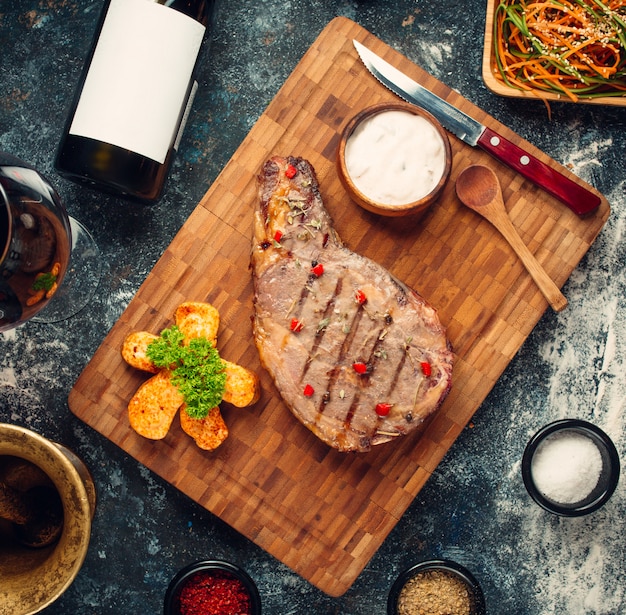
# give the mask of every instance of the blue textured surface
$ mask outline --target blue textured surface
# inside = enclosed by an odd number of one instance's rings
[[[243,565],[259,585],[265,612],[271,615],[371,615],[384,613],[388,590],[401,569],[426,558],[448,557],[467,565],[484,587],[489,615],[619,615],[625,613],[626,497],[623,479],[609,505],[589,517],[570,519],[553,518],[531,502],[522,485],[520,462],[525,443],[542,424],[567,416],[587,419],[599,425],[613,438],[623,460],[625,453],[626,276],[626,174],[626,109],[554,103],[550,120],[542,103],[500,98],[486,90],[480,74],[485,9],[483,1],[299,0],[222,1],[211,46],[203,51],[198,94],[164,198],[155,206],[141,207],[70,184],[53,173],[52,162],[66,112],[103,3],[89,0],[0,0],[0,148],[26,159],[51,177],[70,212],[91,230],[103,254],[105,270],[99,293],[87,310],[55,326],[32,323],[0,336],[0,421],[24,425],[77,451],[94,474],[99,498],[87,560],[74,583],[45,614],[159,614],[167,583],[179,568],[198,558],[224,558]],[[563,289],[571,304],[561,315],[547,312],[450,452],[350,590],[339,599],[326,596],[76,419],[67,408],[67,395],[80,372],[192,210],[320,31],[337,14],[353,19],[599,189],[609,200],[613,212],[603,232]]]

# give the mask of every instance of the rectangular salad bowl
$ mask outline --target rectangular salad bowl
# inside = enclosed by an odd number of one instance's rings
[[[482,63],[482,76],[487,88],[494,93],[505,97],[530,99],[539,101],[558,102],[574,102],[567,95],[549,92],[538,89],[525,91],[508,85],[499,78],[498,70],[496,65],[495,48],[496,42],[494,28],[496,11],[501,0],[487,0],[483,56]],[[576,102],[582,104],[604,105],[622,107],[626,106],[626,91],[620,96],[602,96],[595,98],[579,98]]]

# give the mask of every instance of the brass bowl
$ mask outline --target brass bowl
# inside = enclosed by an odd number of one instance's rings
[[[446,131],[434,116],[422,109],[407,103],[396,102],[392,103],[382,103],[368,107],[357,114],[349,121],[342,132],[337,151],[337,167],[340,180],[353,200],[359,205],[370,212],[385,216],[398,217],[423,213],[438,199],[450,176],[452,163],[452,155],[450,143]],[[350,165],[346,159],[346,153],[349,141],[362,123],[380,114],[399,111],[404,112],[423,118],[429,124],[425,125],[425,132],[440,138],[443,158],[443,164],[439,176],[434,178],[435,183],[432,189],[418,198],[404,202],[385,202],[378,196],[366,193],[362,183],[355,177],[351,176]],[[411,145],[416,157],[420,150],[424,148],[423,134],[419,134]]]
[[[45,547],[35,548],[24,546],[11,536],[11,522],[0,519],[0,602],[3,612],[15,615],[29,615],[40,612],[61,596],[74,580],[84,561],[90,538],[92,520],[95,508],[95,490],[92,478],[81,460],[70,450],[22,427],[0,423],[0,467],[4,464],[32,465],[41,470],[39,474],[57,490],[63,506],[63,528],[57,541]]]

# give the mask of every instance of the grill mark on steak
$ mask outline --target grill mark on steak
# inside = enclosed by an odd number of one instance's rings
[[[351,356],[353,357],[357,355],[350,352],[354,338],[358,329],[358,324],[361,320],[363,316],[363,311],[362,306],[358,306],[353,318],[352,323],[345,335],[343,342],[336,357],[336,363],[329,373],[329,379],[327,385],[327,389],[323,400],[323,404],[319,406],[319,414],[322,414],[329,403],[334,399],[333,392],[337,385],[340,375],[339,365],[344,364],[350,365],[353,363],[346,360]],[[344,422],[344,428],[349,430],[354,411],[353,406],[358,405],[359,395],[357,389],[352,404],[347,413]],[[358,375],[357,383],[359,388],[369,386],[371,372],[368,368],[368,372]],[[377,343],[373,347],[366,364],[369,366],[374,364],[375,360],[374,353]],[[318,416],[316,420],[322,418]],[[338,397],[342,398],[341,393]]]
[[[356,392],[350,405],[348,412],[344,421],[344,431],[350,431],[353,419],[357,409],[358,409],[360,400],[360,393]]]
[[[309,357],[314,357],[323,341],[327,328],[324,323],[330,319],[335,307],[335,302],[337,297],[341,291],[343,284],[343,279],[339,277],[333,293],[327,303],[321,320],[317,327],[316,333],[313,338],[313,344],[310,349],[309,353]],[[300,380],[303,381],[307,373],[311,363],[310,359],[305,365]]]
[[[350,323],[347,327],[346,335],[337,358],[338,358],[338,362],[342,363],[348,358],[349,351],[352,347],[354,338],[355,338],[358,332],[364,313],[362,306],[358,306]]]
[[[304,285],[302,289],[298,300],[295,304],[294,308],[291,312],[294,318],[298,318],[302,313],[304,304],[307,298],[311,291],[308,285]]]
[[[344,247],[322,202],[313,168],[303,159],[290,157],[269,159],[259,175],[259,199],[254,218],[254,239],[251,262],[254,286],[254,337],[262,363],[269,372],[286,404],[296,417],[327,444],[341,451],[368,451],[372,446],[394,439],[413,430],[442,403],[450,387],[453,354],[434,309],[382,267]],[[375,409],[378,403],[390,404],[391,410],[386,417],[379,417]],[[421,360],[429,363],[433,374],[427,378],[420,369]],[[356,361],[368,365],[366,373],[358,375],[353,366]],[[325,270],[318,277],[312,270],[316,263],[322,264]],[[294,318],[304,326],[291,330],[291,322]],[[357,299],[361,294],[366,297],[365,303]]]

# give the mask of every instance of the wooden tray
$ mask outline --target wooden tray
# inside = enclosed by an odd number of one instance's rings
[[[530,91],[523,91],[509,86],[499,79],[494,56],[494,34],[493,30],[496,10],[500,0],[487,0],[484,45],[482,65],[482,75],[486,86],[494,93],[505,97],[526,98],[538,101],[544,100],[573,103],[567,96],[538,90]],[[590,104],[616,106],[626,106],[626,94],[617,97],[607,96],[592,99],[580,98],[576,104]]]
[[[395,98],[364,69],[351,43],[354,37],[435,92],[491,126],[550,165],[568,173],[554,161],[353,22],[337,17],[321,33],[169,246],[75,384],[69,398],[70,409],[86,423],[326,593],[339,596],[348,589],[408,507],[547,308],[547,303],[510,248],[489,224],[459,204],[454,192],[454,178],[467,164],[480,162],[494,166],[500,178],[513,221],[538,259],[561,287],[596,237],[610,213],[606,199],[592,216],[584,220],[495,160],[451,137],[454,158],[452,178],[438,204],[420,220],[380,218],[357,207],[346,195],[336,173],[335,154],[340,132],[352,115],[371,104]],[[310,159],[318,173],[322,195],[343,240],[349,247],[378,261],[437,306],[458,356],[452,390],[443,407],[420,433],[365,454],[341,454],[327,447],[291,416],[260,363],[251,335],[252,287],[249,265],[257,175],[262,163],[273,154],[298,154]],[[238,409],[221,404],[231,432],[227,441],[214,453],[202,452],[181,430],[176,420],[165,440],[154,442],[138,437],[129,426],[126,409],[128,401],[146,376],[125,365],[119,353],[123,339],[132,330],[158,331],[171,324],[174,310],[184,300],[207,300],[218,308],[222,317],[218,343],[222,357],[258,371],[264,393],[254,408]]]

